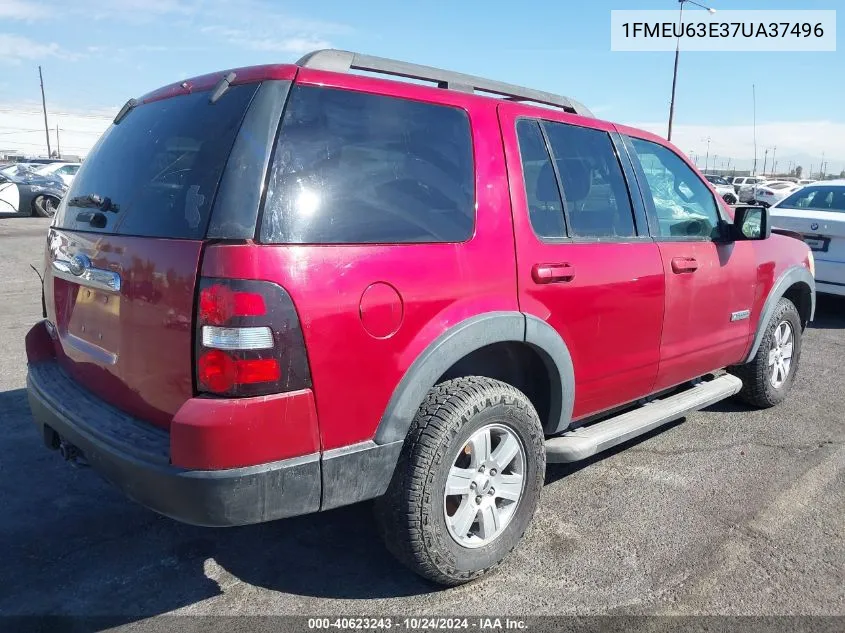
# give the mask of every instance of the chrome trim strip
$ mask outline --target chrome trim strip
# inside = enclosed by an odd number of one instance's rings
[[[86,268],[78,275],[72,274],[69,260],[57,260],[52,261],[53,274],[57,277],[89,287],[109,292],[119,293],[121,289],[121,278],[118,273],[108,270],[90,267]]]
[[[741,311],[733,312],[731,315],[731,322],[747,319],[750,317],[751,311],[747,309]]]
[[[79,351],[98,360],[101,364],[115,365],[118,359],[118,355],[79,337],[73,334],[68,333],[64,339],[67,344]]]

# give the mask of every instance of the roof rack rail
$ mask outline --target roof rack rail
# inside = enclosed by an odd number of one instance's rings
[[[528,101],[561,108],[568,112],[584,116],[594,117],[592,112],[579,102],[567,97],[506,83],[422,65],[335,49],[322,49],[306,54],[295,63],[301,67],[337,72],[348,72],[352,70],[368,71],[412,79],[433,82],[441,88],[470,92],[478,91],[498,95],[514,101]]]

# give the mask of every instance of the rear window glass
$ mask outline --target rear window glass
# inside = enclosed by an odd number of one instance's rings
[[[293,88],[274,155],[263,216],[261,240],[268,243],[380,243],[459,242],[471,237],[474,226],[474,171],[470,128],[467,114],[458,108],[345,90],[300,86]]]
[[[54,223],[58,228],[126,235],[194,239],[204,238],[217,187],[242,119],[258,84],[232,86],[215,104],[209,104],[209,92],[201,92],[164,99],[135,107],[120,123],[109,128],[86,159],[76,176]]]

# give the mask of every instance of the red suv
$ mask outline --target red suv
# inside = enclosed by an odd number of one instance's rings
[[[803,330],[814,314],[813,258],[805,243],[771,232],[767,210],[747,207],[731,211],[678,149],[650,133],[594,119],[583,105],[564,97],[442,70],[341,51],[317,51],[294,64],[251,67],[189,79],[128,102],[89,155],[58,210],[47,238],[43,319],[27,335],[29,397],[35,422],[47,445],[70,459],[85,461],[133,499],[162,514],[196,525],[221,526],[261,522],[376,499],[377,519],[389,548],[412,569],[442,584],[465,583],[497,565],[521,538],[538,504],[546,463],[580,460],[737,392],[754,406],[772,406],[786,397],[798,368]],[[378,74],[412,78],[413,82],[379,79]]]

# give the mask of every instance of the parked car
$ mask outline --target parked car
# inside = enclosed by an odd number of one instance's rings
[[[42,175],[52,175],[61,179],[66,185],[70,185],[79,169],[80,163],[66,163],[58,162],[40,166],[34,169],[35,172]]]
[[[717,192],[728,204],[733,205],[738,202],[738,197],[732,185],[723,177],[719,175],[712,175],[704,174],[705,178],[713,185],[713,187]]]
[[[752,185],[757,184],[762,182],[766,179],[762,177],[753,176],[748,177],[732,177],[731,183],[736,193],[739,194],[741,188],[747,185]]]
[[[20,215],[35,215],[43,217],[52,217],[68,187],[60,180],[39,175],[26,168],[14,165],[0,169],[0,214],[14,213]]]
[[[794,232],[803,239],[817,256],[817,288],[819,292],[840,295],[845,295],[845,180],[832,180],[814,183],[797,190],[772,206],[771,215],[773,226]]]
[[[752,182],[742,185],[738,193],[739,201],[743,203],[755,203],[756,192],[758,188],[768,186],[775,183],[793,184],[786,181],[772,180],[764,180],[762,179],[756,182]]]
[[[519,541],[536,509],[547,463],[578,461],[736,393],[754,406],[771,407],[787,397],[799,366],[803,330],[814,314],[815,290],[811,250],[801,241],[772,233],[766,208],[728,208],[678,149],[652,133],[599,120],[570,98],[456,73],[342,51],[317,51],[292,64],[235,69],[173,84],[127,103],[83,164],[49,231],[45,255],[45,318],[26,335],[29,399],[40,438],[68,459],[83,459],[134,500],[182,522],[212,526],[256,523],[376,499],[376,517],[389,549],[417,573],[447,586],[467,582],[494,568]],[[415,83],[372,76],[413,76]]]
[[[786,181],[777,181],[773,182],[769,182],[753,187],[753,203],[764,206],[770,206],[782,199],[800,187],[800,185]]]

